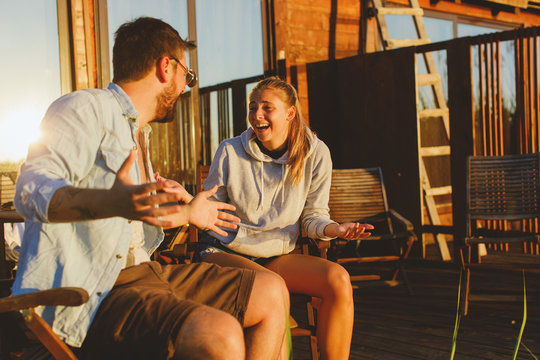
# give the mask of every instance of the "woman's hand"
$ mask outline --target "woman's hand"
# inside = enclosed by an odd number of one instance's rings
[[[371,230],[375,228],[370,224],[350,223],[343,223],[341,224],[333,223],[328,225],[325,229],[325,234],[329,237],[336,237],[347,240],[356,240],[370,236],[371,234],[370,232],[366,232],[366,230]]]

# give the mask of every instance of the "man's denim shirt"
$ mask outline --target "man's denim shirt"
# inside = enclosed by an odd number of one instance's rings
[[[67,186],[82,188],[112,188],[117,172],[136,144],[136,133],[138,126],[137,113],[128,95],[116,84],[111,83],[107,89],[82,90],[63,96],[50,106],[41,124],[42,138],[31,146],[17,183],[15,203],[17,210],[26,218],[24,234],[16,279],[12,289],[14,296],[39,290],[67,286],[82,287],[88,291],[90,297],[87,303],[77,307],[46,307],[38,310],[42,317],[67,344],[77,347],[81,345],[100,303],[112,288],[123,266],[130,243],[132,230],[129,220],[120,217],[68,223],[49,223],[47,210],[51,199],[57,189]],[[163,229],[144,224],[145,240],[144,248],[150,254],[163,239]],[[139,167],[135,163],[129,173],[135,184],[140,183]],[[144,129],[147,140],[149,126]]]

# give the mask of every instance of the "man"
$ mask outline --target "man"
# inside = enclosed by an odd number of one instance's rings
[[[160,179],[154,183],[148,148],[149,122],[169,120],[176,101],[194,75],[185,64],[185,50],[195,45],[182,39],[170,25],[154,18],[141,18],[123,25],[117,30],[113,52],[114,80],[106,90],[80,90],[64,96],[52,104],[42,122],[42,138],[31,146],[17,183],[16,208],[27,221],[13,293],[17,295],[43,289],[74,285],[87,289],[90,300],[80,307],[45,307],[40,314],[67,344],[73,347],[80,358],[97,359],[210,359],[274,359],[284,352],[285,325],[288,308],[288,295],[283,281],[276,276],[201,264],[163,266],[151,261],[149,255],[163,239],[162,227],[172,227],[187,223],[221,232],[218,226],[232,228],[239,219],[223,211],[235,209],[226,204],[207,201],[216,189],[203,192],[193,198],[174,181]],[[180,200],[181,205],[169,205]]]

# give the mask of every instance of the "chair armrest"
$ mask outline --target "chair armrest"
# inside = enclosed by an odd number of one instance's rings
[[[402,224],[405,227],[406,231],[413,231],[414,229],[413,225],[411,222],[396,211],[392,209],[389,210],[391,216],[398,222]]]
[[[65,306],[78,306],[84,303],[88,300],[89,296],[85,289],[74,287],[65,287],[39,291],[22,295],[9,297],[0,299],[0,313],[4,312],[15,311],[36,307],[41,305],[56,306],[60,305]]]

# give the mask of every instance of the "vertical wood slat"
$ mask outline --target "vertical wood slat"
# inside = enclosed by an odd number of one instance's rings
[[[502,86],[512,86],[512,84],[503,84],[501,73],[502,61],[501,40],[494,37],[488,37],[478,44],[478,63],[481,128],[481,133],[477,133],[475,128],[475,143],[480,144],[485,155],[503,155],[507,152],[532,153],[540,151],[539,103],[540,103],[538,66],[538,34],[522,31],[517,31],[514,38],[515,52],[514,57],[515,61],[516,99],[515,128],[517,136],[514,150],[510,148],[506,149],[504,139],[513,134],[505,132],[502,91]],[[521,221],[521,228],[526,231],[538,232],[540,222],[536,219]],[[485,225],[491,228],[504,229],[512,228],[508,222],[492,222]],[[536,246],[529,244],[523,248],[530,252],[536,252]],[[504,250],[508,246],[498,245],[496,249]],[[483,138],[478,138],[479,134]]]
[[[74,71],[74,90],[89,88],[95,88],[97,83],[97,74],[95,44],[94,17],[94,7],[93,0],[71,0],[72,35],[73,47]]]
[[[501,46],[500,41],[497,41],[497,74],[498,84],[497,91],[498,95],[497,98],[499,119],[498,123],[499,129],[499,139],[498,137],[499,145],[499,151],[498,155],[504,155],[505,151],[504,150],[504,134],[503,117],[502,94],[502,87],[501,64]]]

